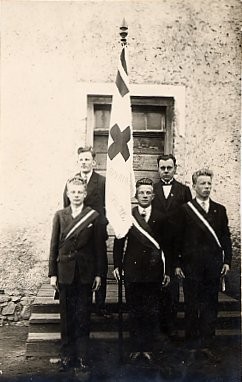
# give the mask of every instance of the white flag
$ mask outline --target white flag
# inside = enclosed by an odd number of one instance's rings
[[[135,194],[135,181],[133,169],[133,145],[132,122],[132,117],[129,88],[126,54],[126,47],[124,46],[121,51],[116,80],[115,90],[113,96],[108,144],[106,182],[106,211],[108,220],[114,230],[116,237],[120,238],[125,236],[132,224],[131,203],[131,199]]]

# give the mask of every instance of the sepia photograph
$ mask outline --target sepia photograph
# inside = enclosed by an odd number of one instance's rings
[[[1,0],[0,166],[1,195],[0,202],[0,381],[13,382],[237,382],[241,381],[241,177],[240,137],[241,127],[241,53],[242,3],[238,0]]]

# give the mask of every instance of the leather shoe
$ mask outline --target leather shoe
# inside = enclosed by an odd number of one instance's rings
[[[141,353],[139,352],[131,352],[129,355],[129,359],[132,363],[133,362],[137,361],[140,357]]]
[[[78,371],[84,372],[87,373],[85,372],[90,372],[90,368],[88,364],[84,359],[85,358],[79,357],[77,359],[77,367]]]
[[[200,354],[206,358],[211,362],[213,363],[217,363],[221,362],[220,358],[215,354],[208,348],[201,348],[199,351]]]
[[[71,358],[69,357],[62,357],[60,362],[60,366],[59,370],[60,372],[64,372],[70,369],[71,365]]]
[[[144,359],[150,363],[150,364],[153,363],[153,356],[151,352],[143,352],[142,354]]]

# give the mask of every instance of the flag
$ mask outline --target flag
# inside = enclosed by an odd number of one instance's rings
[[[120,56],[115,84],[115,88],[112,101],[112,105],[110,121],[107,156],[106,189],[106,212],[110,225],[113,227],[116,238],[120,238],[125,236],[132,224],[131,203],[131,199],[135,194],[135,181],[133,167],[133,145],[132,122],[132,117],[127,66],[126,53],[126,46],[123,46]]]

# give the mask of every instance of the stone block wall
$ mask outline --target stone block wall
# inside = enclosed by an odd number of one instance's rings
[[[240,264],[240,155],[240,95],[241,43],[240,38],[241,4],[239,0],[162,0],[158,1],[88,1],[62,2],[2,1],[1,47],[2,98],[1,107],[1,203],[0,286],[12,299],[2,303],[15,304],[17,309],[19,296],[30,298],[46,278],[50,234],[53,214],[57,209],[62,208],[62,193],[66,179],[76,171],[76,147],[86,142],[86,123],[80,100],[83,82],[109,83],[114,81],[120,47],[119,40],[119,27],[124,16],[129,26],[129,76],[131,84],[185,85],[185,135],[181,137],[175,129],[174,142],[174,152],[178,160],[177,178],[191,186],[191,173],[199,168],[207,166],[214,170],[214,187],[212,197],[227,206],[234,249],[234,256],[232,272],[236,273],[235,289],[239,290],[238,271]],[[17,318],[15,313],[8,315]]]

